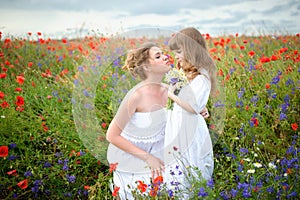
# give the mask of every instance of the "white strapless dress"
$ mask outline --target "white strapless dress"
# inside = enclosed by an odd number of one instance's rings
[[[153,155],[163,160],[164,152],[164,134],[166,122],[166,109],[162,109],[151,112],[138,112],[134,113],[132,117],[122,132],[121,135],[128,140],[140,148]],[[107,152],[107,158],[109,163],[118,163],[116,171],[114,171],[113,176],[113,181],[114,185],[120,187],[119,193],[120,199],[133,199],[131,192],[132,190],[137,189],[137,185],[136,181],[140,180],[146,184],[150,184],[151,172],[146,162],[118,148],[112,144],[109,144]]]

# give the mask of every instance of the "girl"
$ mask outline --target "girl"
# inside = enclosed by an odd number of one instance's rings
[[[190,188],[189,180],[187,178],[188,172],[197,177],[201,171],[201,178],[208,180],[212,178],[213,169],[214,165],[212,144],[208,128],[204,116],[199,114],[205,107],[208,101],[210,94],[215,91],[216,85],[216,67],[214,62],[207,51],[205,41],[201,34],[197,29],[191,27],[182,30],[173,36],[169,41],[168,45],[171,50],[175,52],[175,57],[177,60],[177,67],[183,69],[189,81],[189,83],[180,90],[178,96],[169,90],[169,96],[174,102],[173,110],[169,113],[166,126],[165,134],[165,158],[166,170],[165,181],[171,186],[178,186],[181,190]]]

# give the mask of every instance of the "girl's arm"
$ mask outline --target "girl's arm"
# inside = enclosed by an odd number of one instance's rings
[[[188,112],[195,114],[197,114],[197,113],[190,105],[190,104],[182,100],[176,95],[171,91],[168,91],[168,97],[171,99],[180,106]]]

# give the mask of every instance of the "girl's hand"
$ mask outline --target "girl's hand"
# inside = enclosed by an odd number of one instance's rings
[[[200,113],[204,118],[208,118],[210,116],[207,108],[205,107]]]

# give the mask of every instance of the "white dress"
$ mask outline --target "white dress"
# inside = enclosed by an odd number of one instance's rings
[[[150,112],[138,112],[134,113],[132,117],[122,132],[121,135],[127,139],[140,148],[153,155],[163,160],[164,150],[164,133],[166,121],[166,109],[162,109]],[[146,162],[132,155],[121,150],[112,144],[109,144],[107,154],[107,158],[109,163],[118,163],[116,170],[113,174],[113,181],[114,185],[120,187],[119,193],[120,199],[134,199],[131,193],[132,190],[137,189],[137,185],[136,181],[140,180],[141,181],[148,185],[150,184],[151,172]],[[130,189],[127,187],[130,186]]]
[[[199,114],[205,107],[208,101],[211,88],[211,84],[206,71],[202,70],[200,75],[196,76],[188,85],[182,88],[178,95],[179,98],[189,103],[198,114],[193,114],[186,111],[174,102],[173,110],[169,110],[165,133],[165,165],[166,169],[165,174],[165,181],[167,185],[172,188],[182,189],[189,188],[189,178],[185,178],[188,171],[197,176],[197,172],[191,169],[191,167],[197,167],[201,172],[201,177],[207,180],[211,179],[214,167],[212,143],[207,125],[205,120],[201,114]]]

